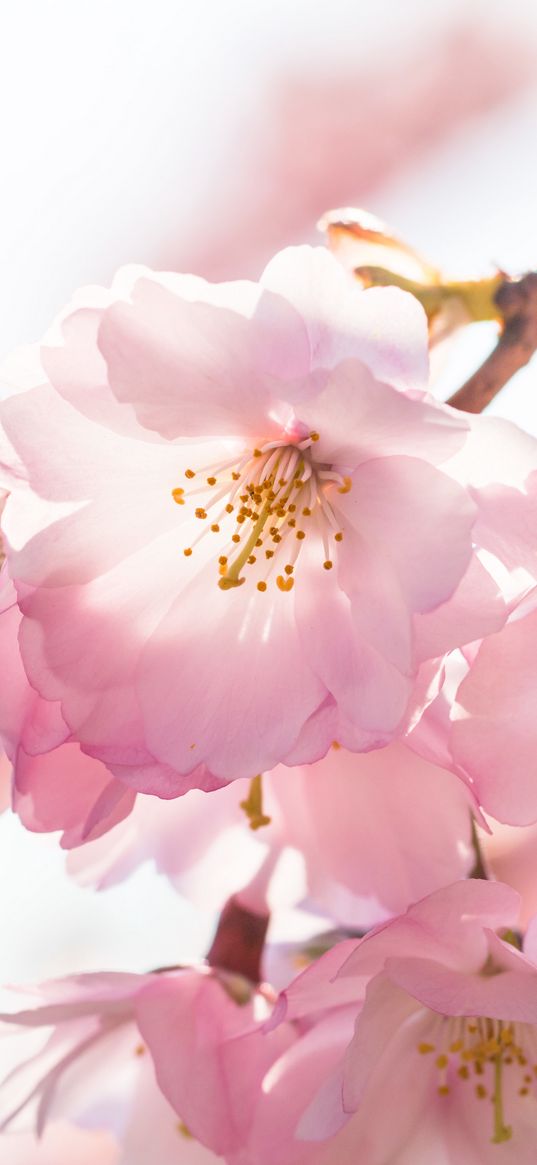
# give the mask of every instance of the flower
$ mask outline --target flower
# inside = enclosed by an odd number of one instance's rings
[[[238,892],[253,910],[263,908],[244,889],[271,853],[275,857],[268,878],[268,906],[273,910],[306,899],[340,924],[355,927],[370,926],[389,914],[398,913],[422,895],[468,873],[474,861],[470,840],[471,801],[465,786],[451,773],[427,762],[400,743],[362,755],[332,748],[325,758],[313,765],[287,769],[282,766],[263,776],[263,812],[268,820],[264,827],[251,829],[242,807],[249,796],[249,783],[242,780],[212,794],[209,806],[205,795],[195,790],[171,804],[139,795],[130,816],[108,833],[69,855],[69,868],[83,883],[107,887],[129,874],[139,864],[151,858],[159,871],[168,875],[176,888],[200,905],[220,910],[229,895]],[[290,853],[301,862],[296,878],[291,876]]]
[[[449,743],[454,762],[468,775],[485,810],[505,824],[528,825],[537,820],[537,794],[534,777],[535,751],[537,736],[533,706],[533,695],[537,681],[537,611],[530,609],[535,606],[536,591],[529,604],[519,609],[518,614],[502,631],[487,638],[480,646],[457,692]]]
[[[252,1130],[253,1165],[272,1160],[323,1165],[333,1161],[346,1165],[359,1157],[362,1164],[429,1165],[431,1161],[470,1165],[515,1161],[529,1165],[534,1159],[537,1124],[537,975],[535,925],[529,929],[523,954],[513,943],[519,896],[505,885],[473,880],[448,886],[411,907],[406,914],[369,933],[361,942],[337,947],[296,980],[284,995],[278,1016],[300,1016],[307,1034],[273,1067],[264,1085],[267,1107]],[[354,990],[355,1031],[349,1036],[349,1011]]]
[[[141,975],[116,973],[82,975],[45,984],[36,992],[30,1008],[13,1013],[2,1013],[1,1020],[20,1031],[43,1028],[53,1030],[39,1052],[17,1066],[4,1081],[2,1130],[9,1128],[30,1106],[36,1109],[36,1131],[41,1134],[51,1119],[66,1118],[86,1128],[109,1128],[122,1142],[126,1160],[132,1165],[161,1140],[163,1165],[174,1163],[173,1144],[177,1146],[177,1161],[188,1163],[190,1139],[199,1140],[215,1154],[235,1153],[245,1139],[263,1076],[272,1060],[287,1046],[293,1034],[288,1025],[265,1035],[261,1025],[271,1013],[269,989],[256,990],[243,978],[200,967],[170,970]],[[210,1165],[212,1156],[203,1152],[192,1154],[192,1162]],[[160,1127],[155,1136],[154,1120]]]
[[[134,788],[170,798],[195,785],[206,789],[286,763],[310,762],[325,754],[333,739],[355,752],[384,745],[405,731],[422,687],[419,665],[462,641],[480,637],[484,610],[477,587],[469,600],[465,581],[477,566],[471,540],[476,508],[466,488],[436,465],[460,449],[469,430],[465,417],[423,395],[427,346],[423,313],[414,299],[394,289],[360,290],[326,251],[302,248],[277,255],[258,283],[210,285],[192,277],[131,273],[64,319],[62,342],[43,349],[43,384],[2,404],[4,484],[11,492],[2,518],[9,563],[23,617],[20,640],[23,663],[33,688],[49,702],[58,702],[71,739]],[[506,440],[517,446],[516,429],[506,426]]]

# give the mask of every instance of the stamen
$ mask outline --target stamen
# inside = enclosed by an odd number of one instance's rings
[[[263,800],[262,777],[260,773],[250,780],[248,797],[239,803],[249,820],[250,828],[254,831],[271,823],[271,818],[263,813]]]
[[[492,1143],[499,1144],[511,1139],[512,1135],[512,1127],[505,1125],[503,1109],[502,1080],[502,1054],[500,1053],[495,1057],[494,1066],[494,1093],[493,1097],[494,1109],[494,1133],[492,1139]]]
[[[341,541],[342,531],[327,488],[332,486],[346,493],[351,486],[351,478],[343,476],[335,467],[316,463],[313,457],[313,444],[319,440],[319,434],[313,431],[301,441],[283,439],[262,443],[230,461],[184,471],[188,480],[198,478],[201,484],[187,493],[181,486],[172,490],[173,501],[182,506],[196,495],[202,494],[193,515],[206,526],[183,552],[189,558],[195,546],[207,533],[226,534],[225,553],[218,558],[218,582],[223,591],[243,584],[243,569],[256,563],[255,549],[263,548],[267,564],[279,556],[279,571],[274,573],[274,581],[280,590],[288,592],[294,588],[294,568],[302,545],[308,534],[323,545],[318,560],[320,569],[331,570],[334,564],[333,541]],[[266,590],[268,575],[261,579],[254,573],[255,586],[262,592]],[[299,514],[308,519],[316,517],[305,529],[297,527]],[[235,528],[229,528],[230,515],[234,515]]]

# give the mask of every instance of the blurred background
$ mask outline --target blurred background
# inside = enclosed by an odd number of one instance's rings
[[[191,270],[215,279],[257,276],[273,251],[289,243],[316,240],[315,222],[324,210],[343,205],[366,206],[450,274],[481,274],[496,264],[511,273],[537,266],[537,6],[534,0],[404,0],[211,0],[21,0],[4,8],[0,23],[0,145],[3,164],[0,191],[0,359],[16,346],[36,340],[79,285],[108,282],[119,264],[134,261],[168,269]],[[0,982],[32,980],[82,969],[144,969],[204,954],[214,919],[197,913],[147,864],[127,883],[98,895],[69,881],[56,838],[29,835],[7,811],[0,819]],[[441,385],[445,395],[462,382],[493,342],[490,325],[477,325],[454,340]],[[537,366],[516,377],[493,408],[537,434]]]

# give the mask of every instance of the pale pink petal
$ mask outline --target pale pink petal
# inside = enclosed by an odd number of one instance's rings
[[[425,314],[415,298],[392,288],[363,292],[325,248],[304,247],[283,249],[266,267],[261,279],[262,285],[288,299],[300,314],[306,326],[314,366],[333,367],[347,357],[357,357],[366,363],[375,376],[403,388],[420,389],[426,386],[428,374]]]
[[[471,777],[479,800],[485,810],[501,821],[522,826],[537,820],[537,787],[534,777],[534,765],[537,731],[535,718],[534,695],[537,679],[537,613],[532,613],[525,618],[508,624],[502,631],[489,637],[483,642],[467,677],[458,689],[456,715],[451,734],[451,749],[454,761]]]
[[[141,280],[134,286],[131,303],[118,302],[106,310],[99,331],[99,346],[107,365],[109,383],[118,400],[134,407],[140,423],[166,437],[251,433],[256,437],[265,431],[267,439],[272,431],[268,415],[285,392],[277,389],[277,377],[290,381],[305,376],[309,370],[309,347],[305,329],[299,316],[283,298],[250,283],[210,286],[201,280],[183,277],[173,291],[153,278]]]
[[[260,769],[269,769],[291,748],[303,725],[327,695],[321,678],[317,678],[300,648],[294,618],[294,597],[273,587],[265,593],[254,592],[245,598],[242,588],[223,592],[208,578],[186,586],[149,642],[139,667],[139,689],[149,745],[156,756],[186,774],[202,761],[218,776],[229,778],[255,775]],[[203,626],[199,625],[199,612],[203,610]]]

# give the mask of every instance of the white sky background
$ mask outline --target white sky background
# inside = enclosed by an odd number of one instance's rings
[[[134,261],[165,265],[168,247],[175,257],[202,231],[201,213],[218,218],[219,190],[241,157],[241,140],[269,107],[274,78],[287,70],[314,77],[383,64],[387,52],[423,45],[467,11],[485,28],[499,28],[537,50],[537,6],[533,0],[472,0],[329,0],[174,0],[16,0],[0,16],[0,358],[17,345],[36,340],[77,285],[108,281],[118,264]],[[147,866],[126,884],[99,896],[67,881],[56,839],[30,836],[7,813],[0,821],[0,981],[31,980],[85,968],[144,969],[204,952],[212,920],[198,916]],[[435,261],[472,273],[496,263],[511,271],[537,266],[537,88],[529,87],[480,119],[473,118],[376,192],[369,205]],[[497,408],[537,434],[537,362],[508,389]],[[486,327],[476,329],[458,345],[444,385],[460,383],[491,338]]]

